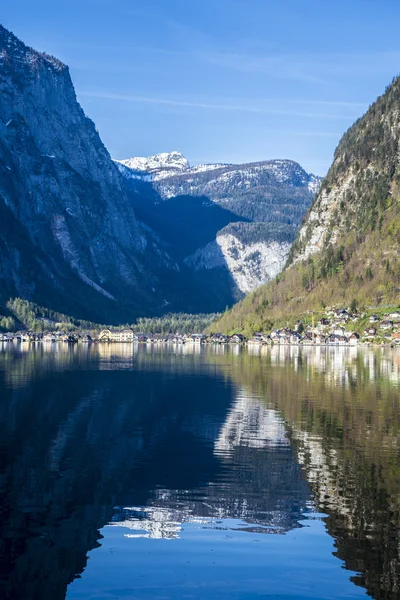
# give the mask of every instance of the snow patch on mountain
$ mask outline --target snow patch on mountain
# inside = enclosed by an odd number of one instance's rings
[[[230,166],[228,163],[217,163],[213,164],[200,164],[195,166],[191,166],[189,170],[190,174],[200,173]]]
[[[150,173],[154,173],[156,178],[167,177],[178,172],[189,170],[189,162],[180,152],[174,151],[169,153],[161,153],[148,157],[134,157],[122,160],[114,161],[134,171]]]

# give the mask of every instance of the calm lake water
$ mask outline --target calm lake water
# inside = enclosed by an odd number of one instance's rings
[[[126,345],[56,346],[0,346],[0,598],[6,600],[150,599],[353,598],[398,599],[400,595],[400,350],[368,350],[353,348],[264,348],[252,351],[239,348],[156,348]]]

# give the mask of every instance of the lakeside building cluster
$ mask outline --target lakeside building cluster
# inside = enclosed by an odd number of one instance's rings
[[[298,320],[295,325],[294,329],[288,328],[275,329],[268,333],[258,332],[248,339],[243,335],[238,333],[231,335],[216,333],[208,336],[202,333],[180,334],[147,334],[135,332],[132,327],[102,329],[98,334],[78,331],[68,333],[61,331],[54,331],[42,333],[35,333],[27,331],[11,332],[0,334],[0,342],[5,343],[13,342],[28,343],[55,343],[59,342],[74,343],[135,343],[158,344],[241,344],[251,346],[274,344],[285,345],[331,345],[336,346],[364,344],[386,344],[394,346],[400,346],[400,309],[380,317],[374,313],[368,316],[353,313],[346,309],[326,309],[323,317],[311,325],[304,326],[302,321]],[[361,318],[367,324],[361,334],[354,330]]]

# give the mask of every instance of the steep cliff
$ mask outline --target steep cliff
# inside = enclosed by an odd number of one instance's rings
[[[296,234],[296,226],[262,223],[232,223],[217,232],[215,240],[200,248],[192,255],[185,259],[185,263],[197,271],[213,269],[217,267],[224,267],[228,269],[238,290],[244,294],[248,293],[273,278],[282,271],[286,262],[291,246]]]
[[[123,319],[161,303],[164,295],[156,274],[157,268],[175,268],[171,260],[157,247],[153,238],[142,231],[136,219],[132,205],[125,192],[121,176],[101,141],[93,123],[84,113],[77,101],[68,68],[57,59],[29,48],[4,28],[0,27],[0,301],[14,295],[34,300],[53,308],[95,319]]]
[[[328,305],[348,305],[353,302],[360,306],[398,305],[400,296],[400,166],[399,151],[400,129],[400,78],[397,78],[358,121],[345,133],[336,150],[333,163],[291,249],[287,268],[277,279],[247,298],[214,326],[219,329],[252,328],[265,327],[274,322],[293,319],[310,309],[319,310]]]

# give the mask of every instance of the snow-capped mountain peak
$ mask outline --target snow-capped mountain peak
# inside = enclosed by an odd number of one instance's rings
[[[311,193],[315,194],[319,189],[321,178],[307,172],[297,163],[291,160],[279,159],[240,164],[219,163],[211,164],[201,164],[191,167],[187,159],[178,150],[168,153],[161,153],[148,157],[133,157],[128,159],[115,161],[122,174],[129,179],[140,179],[159,183],[158,191],[163,198],[184,194],[196,194],[195,188],[201,187],[200,194],[212,194],[215,187],[228,186],[235,188],[239,187],[248,189],[269,183],[275,185],[306,186]]]
[[[115,161],[133,170],[151,173],[155,173],[159,171],[165,171],[169,174],[184,171],[189,168],[189,162],[183,155],[183,154],[177,151],[160,153],[149,157],[134,157],[122,160]]]

